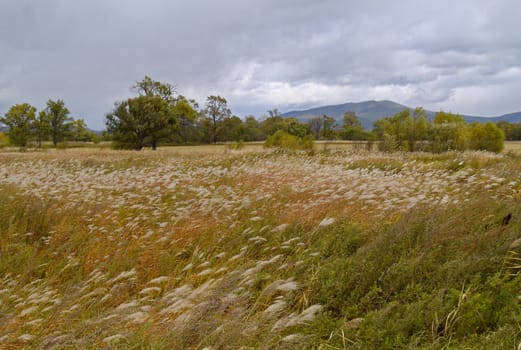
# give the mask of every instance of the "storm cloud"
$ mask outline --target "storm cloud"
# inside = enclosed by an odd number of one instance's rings
[[[157,80],[173,83],[179,92],[204,104],[205,97],[213,93],[226,97],[233,112],[239,115],[254,114],[258,116],[273,108],[282,110],[373,99],[390,99],[403,104],[484,116],[492,116],[521,110],[518,94],[521,89],[521,32],[518,28],[521,2],[510,0],[417,1],[265,0],[196,0],[188,1],[148,0],[86,0],[66,1],[0,0],[0,113],[5,113],[13,103],[29,102],[41,110],[47,99],[63,99],[75,118],[85,118],[90,128],[103,129],[104,115],[111,110],[114,102],[133,95],[129,88],[147,74]]]

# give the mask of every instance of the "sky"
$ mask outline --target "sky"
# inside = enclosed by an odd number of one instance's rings
[[[446,110],[469,115],[494,116],[521,110],[521,32],[520,27],[521,1],[515,0],[378,0],[182,0],[0,0],[0,114],[4,114],[14,104],[27,102],[41,110],[49,99],[62,99],[74,118],[84,118],[90,128],[100,130],[104,128],[105,115],[113,109],[114,103],[136,95],[130,88],[145,76],[175,85],[177,93],[196,100],[203,106],[207,96],[214,94],[225,97],[233,113],[239,116],[252,115],[261,117],[274,108],[283,111],[366,100],[390,100],[413,107],[422,106],[430,110]]]

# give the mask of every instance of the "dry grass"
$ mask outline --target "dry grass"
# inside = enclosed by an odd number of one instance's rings
[[[304,153],[274,153],[252,144],[238,151],[218,146],[160,148],[156,153],[148,150],[136,152],[81,148],[55,151],[0,154],[0,229],[0,344],[7,348],[143,348],[238,348],[245,346],[276,348],[302,348],[317,340],[303,331],[323,310],[309,283],[319,269],[322,258],[315,236],[342,222],[354,223],[368,232],[375,232],[385,225],[393,224],[414,208],[446,208],[465,205],[481,199],[518,198],[521,188],[518,176],[509,171],[517,161],[506,156],[480,152],[458,153],[444,155],[356,153],[332,149],[312,155]]]

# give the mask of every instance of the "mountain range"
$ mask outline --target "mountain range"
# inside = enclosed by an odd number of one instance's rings
[[[372,100],[361,102],[332,105],[317,107],[305,110],[300,110],[290,111],[282,114],[283,117],[294,117],[304,122],[314,117],[318,116],[327,115],[334,118],[337,122],[341,124],[345,112],[350,111],[355,112],[364,128],[372,130],[373,124],[376,120],[386,117],[391,116],[405,109],[415,110],[413,108],[388,100],[376,101]],[[499,116],[489,117],[462,115],[468,122],[478,122],[483,123],[491,121],[493,122],[504,121],[511,123],[516,123],[521,122],[521,111]],[[426,111],[431,120],[434,116],[435,112],[431,111]]]

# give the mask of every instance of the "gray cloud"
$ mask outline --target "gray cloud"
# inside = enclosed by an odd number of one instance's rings
[[[281,109],[371,99],[392,99],[402,103],[436,109],[448,109],[467,114],[496,115],[521,109],[515,91],[519,91],[521,64],[521,32],[517,29],[521,3],[513,0],[485,1],[421,1],[407,0],[396,3],[373,0],[361,2],[337,0],[313,1],[309,0],[263,1],[225,0],[221,1],[111,0],[52,0],[41,2],[26,0],[0,0],[0,113],[5,112],[13,103],[28,102],[42,109],[47,99],[63,98],[75,117],[85,118],[91,127],[102,129],[104,114],[110,111],[114,102],[132,95],[129,87],[147,73],[155,79],[175,84],[179,92],[203,103],[206,95],[218,93],[227,98],[233,111],[240,115],[251,113],[259,115],[272,108]]]

